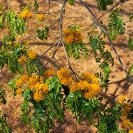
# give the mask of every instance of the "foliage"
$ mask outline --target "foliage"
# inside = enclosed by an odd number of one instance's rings
[[[101,10],[106,10],[108,5],[112,5],[113,4],[113,0],[96,0],[98,8],[99,10],[103,9]]]
[[[4,114],[3,113],[0,109],[0,132],[3,133],[11,133],[11,130],[8,125],[6,121],[6,115]]]
[[[26,126],[29,133],[32,126],[37,133],[48,133],[55,125],[55,119],[59,119],[61,123],[64,122],[66,108],[70,110],[80,125],[85,120],[95,127],[96,127],[99,133],[121,133],[130,132],[133,127],[133,101],[127,100],[121,95],[116,102],[110,105],[104,101],[108,100],[102,96],[102,93],[106,94],[108,90],[109,81],[109,76],[112,70],[111,68],[114,64],[114,59],[110,51],[106,47],[106,40],[107,38],[117,56],[118,60],[122,63],[113,45],[113,41],[120,35],[125,34],[125,23],[120,14],[120,10],[114,6],[110,12],[108,23],[107,25],[97,19],[87,4],[80,0],[81,4],[86,7],[94,19],[96,19],[94,23],[88,28],[92,28],[86,33],[83,32],[78,24],[70,24],[65,30],[62,23],[65,13],[65,4],[70,4],[72,6],[76,5],[74,0],[68,0],[68,3],[65,0],[60,10],[60,16],[56,21],[49,25],[45,23],[49,14],[52,14],[50,10],[50,1],[48,1],[48,13],[39,12],[39,1],[33,0],[33,2],[29,2],[20,12],[16,12],[12,9],[3,10],[4,5],[0,4],[0,8],[1,12],[0,17],[0,26],[1,30],[7,30],[9,34],[2,36],[2,49],[0,52],[0,67],[2,68],[6,66],[14,74],[14,78],[8,83],[8,87],[12,90],[14,96],[18,95],[22,97],[23,101],[21,105],[21,120]],[[38,39],[44,43],[49,37],[53,29],[51,27],[57,22],[61,33],[60,34],[59,40],[51,46],[41,55],[37,55],[35,51],[32,48],[31,41]],[[71,65],[69,56],[79,60],[83,57],[87,59],[91,54],[92,52],[94,59],[98,65],[99,69],[95,73],[84,71],[80,75],[75,72]],[[60,66],[59,70],[51,69],[46,65],[54,59],[55,59],[55,55],[58,51],[59,45],[63,47],[65,52],[68,68],[61,64],[57,61]],[[6,115],[0,111],[0,131],[3,133],[10,133],[11,131],[6,121]],[[33,27],[35,32],[33,35],[26,37],[27,22],[34,18],[41,27]],[[112,0],[96,0],[99,11],[102,10],[107,10],[108,5],[112,5],[114,1]],[[43,56],[55,46],[56,46],[52,56],[44,66],[40,63]],[[5,91],[4,89],[0,89],[0,103],[6,104]],[[129,37],[128,46],[131,51],[133,50],[133,39]],[[83,35],[88,34],[88,40],[89,44],[87,47],[83,39]],[[133,72],[133,66],[132,64],[127,74],[127,75],[131,76]],[[119,127],[118,121],[121,120],[122,126],[122,131]],[[132,22],[133,17],[131,14],[128,21]],[[109,102],[118,96],[114,96]],[[95,31],[100,30],[99,33]]]
[[[3,133],[11,133],[11,129],[8,124],[6,120],[6,114],[3,113],[1,109],[0,111],[0,132]],[[0,89],[0,106],[2,104],[6,104],[5,92],[6,91],[1,88]]]
[[[125,33],[125,26],[124,28],[125,23],[121,17],[120,17],[118,9],[114,10],[113,10],[111,14],[109,16],[109,24],[108,25],[110,37],[113,41],[114,40],[116,39],[118,34],[122,35],[123,34]]]

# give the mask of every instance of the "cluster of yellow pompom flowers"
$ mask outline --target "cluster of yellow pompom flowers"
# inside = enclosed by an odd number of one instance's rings
[[[23,19],[28,19],[33,17],[33,13],[27,9],[24,9],[21,13],[20,11],[19,17]],[[45,19],[45,15],[43,14],[37,14],[36,17],[37,15],[37,20],[41,22],[42,21]]]
[[[20,59],[18,59],[18,62],[23,65],[26,61],[26,56],[25,55],[21,55]]]
[[[53,70],[51,69],[47,69],[49,70],[44,71],[44,75],[42,76],[36,76],[21,75],[16,82],[17,89],[16,90],[16,94],[20,94],[26,90],[24,88],[28,87],[32,92],[33,94],[33,99],[37,101],[43,100],[44,95],[45,95],[49,92],[48,85],[44,83],[47,79],[53,76],[57,76],[60,81],[60,82],[62,85],[70,87],[70,92],[82,91],[84,99],[90,99],[97,95],[99,93],[100,89],[99,81],[97,77],[93,74],[91,74],[87,72],[82,73],[81,78],[82,79],[78,82],[76,82],[72,83],[72,79],[71,74],[69,69],[65,68],[61,68],[57,73]]]
[[[31,60],[32,58],[32,60],[36,58],[37,55],[34,50],[30,49],[32,50],[27,51],[27,55],[28,55]]]
[[[82,38],[80,30],[73,29],[69,29],[69,28],[65,30],[64,33],[64,40],[67,44],[71,44],[75,42],[76,43],[83,41],[82,40]]]
[[[97,95],[100,91],[100,87],[98,78],[93,74],[87,73],[89,72],[85,72],[83,73],[82,73],[81,77],[81,81],[73,83],[70,88],[70,92],[75,92],[79,90],[80,92],[81,90],[85,99],[90,99]]]
[[[61,84],[65,85],[66,86],[70,85],[72,82],[72,78],[70,74],[70,71],[69,70],[65,68],[61,68],[57,73],[57,76],[60,80]]]
[[[32,75],[34,76],[22,75],[21,75],[19,79],[16,81],[16,85],[17,89],[16,90],[16,94],[20,94],[26,90],[24,89],[28,87],[32,92],[33,94],[33,99],[37,101],[43,100],[44,96],[49,93],[48,85],[44,83],[44,77],[40,76]]]
[[[37,56],[37,55],[34,50],[30,49],[32,50],[28,50],[27,53],[29,59],[32,60],[36,58]],[[26,61],[27,58],[26,55],[21,55],[21,56],[18,60],[19,63],[23,65]]]
[[[37,20],[39,21],[43,21],[45,17],[45,15],[43,14],[37,14]]]
[[[32,16],[32,12],[26,9],[25,9],[19,14],[20,18],[25,19],[31,18]]]
[[[127,130],[129,130],[129,132],[130,133],[132,133],[132,130],[129,129],[132,129],[133,128],[133,124],[129,118],[128,120],[128,113],[129,115],[131,108],[132,110],[132,105],[130,103],[126,102],[126,100],[124,96],[125,95],[120,95],[118,98],[119,102],[122,106],[122,110],[121,117],[120,117],[122,121],[122,127]]]
[[[55,74],[57,73],[53,70],[51,69],[47,69],[49,70],[44,71],[44,78],[47,79],[50,77],[57,75]]]

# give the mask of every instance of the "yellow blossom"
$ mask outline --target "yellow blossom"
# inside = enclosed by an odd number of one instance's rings
[[[69,70],[65,68],[61,68],[57,73],[57,76],[60,80],[61,84],[67,85],[66,86],[71,84],[72,82],[72,78],[70,74],[70,71]]]
[[[30,12],[30,11],[26,9],[22,11],[19,15],[22,19],[31,18],[32,16],[32,12]]]
[[[34,86],[38,81],[39,80],[38,76],[32,76],[31,78],[30,76],[27,82],[27,86],[30,87],[30,90],[33,86],[34,88]],[[31,86],[32,86],[32,87],[31,88]]]
[[[26,56],[22,55],[18,61],[19,63],[24,64],[26,60]]]
[[[27,53],[30,59],[35,59],[37,55],[36,54],[34,51],[35,50],[30,50],[28,51],[27,52]]]
[[[84,92],[83,95],[84,98],[89,100],[90,99],[93,97],[91,93],[92,92]]]
[[[98,78],[93,74],[87,72],[83,72],[81,75],[81,79],[84,80],[86,80],[90,82],[91,83],[98,84],[99,82]]]
[[[27,74],[23,74],[25,75],[21,75],[20,79],[24,82],[26,82],[28,79],[29,78]]]
[[[91,86],[90,85],[87,81],[80,81],[80,87],[82,91],[86,91],[90,89]]]
[[[43,84],[41,88],[42,93],[47,94],[48,94],[49,91],[48,86],[47,84]]]
[[[100,91],[99,86],[98,84],[89,84],[89,86],[88,90],[87,90],[84,92],[83,93],[84,98],[89,99],[90,99],[97,95],[99,92]]]
[[[16,91],[17,96],[18,95],[22,93],[23,92],[22,88],[17,88]]]
[[[16,86],[19,87],[21,87],[24,81],[20,79],[19,78],[16,82]]]
[[[39,102],[39,101],[43,99],[43,95],[40,93],[35,92],[34,94],[33,92],[33,99]]]
[[[31,18],[32,16],[32,12],[29,11],[27,14],[26,18]]]
[[[44,78],[47,79],[50,77],[54,76],[56,74],[54,70],[48,69],[50,70],[46,70],[44,73]]]
[[[39,21],[43,21],[45,17],[45,15],[43,14],[37,14],[37,18]]]
[[[98,84],[90,84],[94,92],[98,93],[100,91],[99,86]]]
[[[66,29],[64,32],[64,39],[66,43],[71,44],[75,42],[81,42],[82,41],[82,37],[80,31],[78,30],[70,29]]]
[[[98,78],[96,77],[94,77],[91,79],[93,84],[98,84],[99,82]]]
[[[129,130],[129,132],[127,133],[133,133],[133,130]]]
[[[128,102],[127,104],[125,104],[122,110],[122,116],[123,116],[127,117],[129,112],[130,112],[131,108],[131,106]]]
[[[69,85],[72,83],[72,77],[65,77],[67,78],[63,77],[65,78],[60,79],[61,84],[68,86]]]
[[[133,124],[129,119],[125,118],[122,122],[122,127],[125,129],[131,129],[129,128],[133,127]]]
[[[123,103],[125,99],[124,95],[121,95],[118,97],[119,103]]]
[[[39,82],[42,83],[44,82],[44,77],[42,76],[39,77]]]
[[[57,77],[60,79],[68,77],[70,77],[70,71],[69,70],[65,68],[61,68],[57,73]]]
[[[77,92],[75,91],[79,90],[78,85],[80,83],[76,82],[72,84],[70,88],[70,92]]]

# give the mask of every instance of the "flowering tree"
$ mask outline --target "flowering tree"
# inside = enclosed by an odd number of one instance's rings
[[[105,103],[105,99],[100,93],[104,93],[108,92],[109,76],[111,72],[111,68],[114,64],[114,59],[110,51],[106,49],[105,40],[109,40],[108,41],[116,55],[119,62],[127,76],[127,82],[131,82],[127,89],[132,85],[133,80],[131,75],[133,71],[133,64],[127,71],[119,56],[113,42],[119,35],[125,34],[125,23],[120,14],[120,9],[116,7],[122,2],[120,1],[114,3],[114,0],[96,0],[98,10],[105,13],[97,19],[95,15],[91,10],[88,4],[81,0],[78,1],[88,12],[94,20],[90,26],[90,30],[83,34],[88,34],[89,42],[89,48],[85,45],[80,25],[70,23],[66,28],[63,23],[66,16],[65,12],[67,10],[66,5],[72,5],[74,10],[77,1],[72,0],[68,0],[61,1],[61,7],[59,11],[53,12],[50,11],[52,1],[51,0],[45,1],[34,0],[29,2],[21,9],[19,11],[11,8],[9,8],[12,0],[7,3],[8,7],[5,12],[5,4],[1,3],[0,6],[1,13],[0,18],[0,28],[3,30],[7,30],[7,35],[2,36],[2,48],[0,52],[0,65],[2,69],[6,64],[9,70],[14,74],[14,78],[8,83],[8,87],[12,89],[14,96],[19,95],[23,97],[23,102],[21,106],[21,119],[27,126],[28,133],[31,124],[35,131],[36,132],[47,133],[50,129],[54,128],[54,119],[57,118],[62,122],[64,121],[64,113],[66,109],[69,109],[73,114],[79,124],[85,119],[89,121],[89,123],[96,127],[100,133],[120,133],[133,132],[133,118],[132,114],[133,110],[133,102],[124,98],[122,94],[125,90],[119,94],[109,98],[109,101]],[[88,58],[90,55],[90,49],[94,59],[98,65],[99,69],[97,72],[93,73],[86,71],[78,74],[73,68],[70,59],[80,60],[82,58]],[[59,33],[57,41],[53,42],[39,57],[31,46],[35,39],[40,39],[43,43],[51,37],[49,37],[52,33],[52,27],[57,23],[59,28]],[[0,131],[4,133],[8,133],[12,131],[6,123],[6,116],[0,110]],[[64,51],[67,67],[60,63],[55,56],[57,54],[60,47],[62,47]],[[26,29],[28,29],[28,23],[31,23],[33,19],[37,19],[36,27],[32,27],[34,34],[26,35]],[[42,65],[41,60],[47,53],[54,48],[52,55],[46,63]],[[46,25],[46,21],[51,14],[57,14],[58,18],[51,24]],[[6,104],[5,91],[1,86],[0,93],[0,103]],[[47,66],[54,58],[60,67],[58,71],[53,67]],[[39,10],[40,3],[46,1],[48,11],[44,12]],[[108,24],[104,24],[100,19],[109,12],[108,20]],[[128,45],[129,49],[133,51],[133,39],[129,37]],[[111,101],[118,97],[119,101],[110,106],[109,105]],[[122,129],[119,128],[118,120],[122,120]],[[133,15],[129,15],[129,21],[132,22]],[[108,9],[109,4],[111,8]],[[32,107],[29,105],[32,104]]]

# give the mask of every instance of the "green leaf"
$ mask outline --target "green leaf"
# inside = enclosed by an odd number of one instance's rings
[[[0,15],[0,28],[3,28],[3,16],[5,15]]]
[[[133,39],[131,38],[129,38],[128,42],[128,46],[131,51],[133,50]]]
[[[115,40],[117,37],[119,33],[121,35],[125,33],[125,26],[124,28],[125,23],[123,19],[120,17],[119,11],[120,10],[117,9],[113,10],[109,16],[109,22],[108,26],[110,38],[113,40]]]
[[[36,0],[34,0],[34,5],[35,11],[38,10],[39,6]]]
[[[0,4],[0,11],[2,11],[3,6],[4,5]]]
[[[30,88],[29,90],[27,87],[23,94],[23,96],[25,99],[30,100],[31,98]]]
[[[129,74],[132,74],[133,72],[133,63],[129,70]]]
[[[49,29],[47,25],[46,27],[45,25],[44,30],[37,30],[38,35],[39,39],[44,40],[46,40],[48,37]]]
[[[75,6],[74,1],[75,0],[68,0],[68,1],[71,6]]]
[[[58,95],[62,86],[61,85],[59,80],[57,76],[54,76],[49,78],[44,82],[49,85],[49,90],[56,94],[57,95]]]
[[[101,8],[103,10],[107,10],[107,6],[113,4],[113,0],[95,0],[97,1],[97,5],[100,12]]]
[[[129,18],[130,23],[131,22],[133,18],[133,15],[130,15]]]
[[[0,66],[3,67],[4,67],[4,66],[7,62],[7,58],[4,52],[0,52]]]

